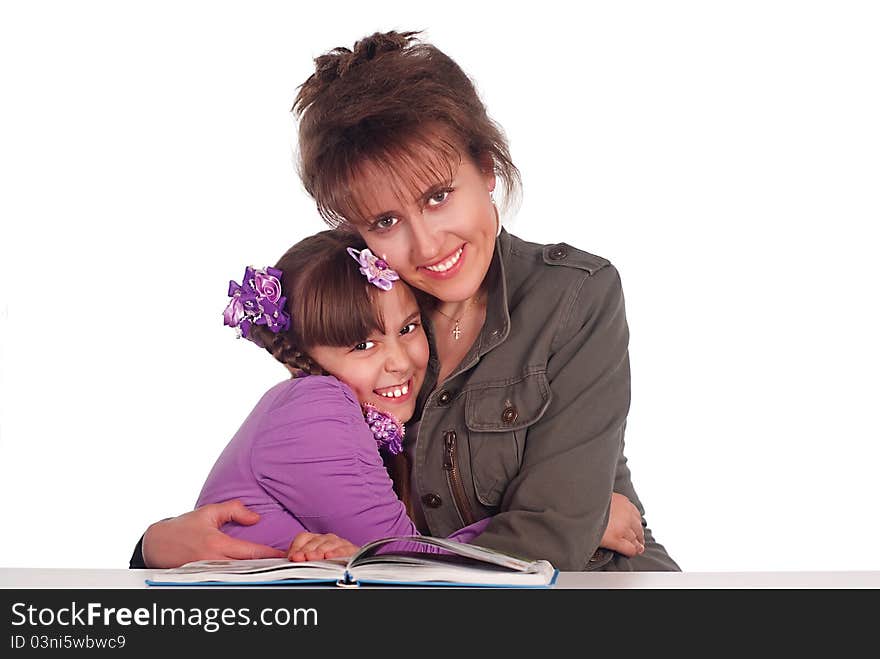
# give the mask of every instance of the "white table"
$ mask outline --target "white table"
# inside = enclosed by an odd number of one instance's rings
[[[730,572],[638,573],[572,572],[560,573],[555,589],[709,589],[836,588],[846,589],[865,588],[880,589],[880,571],[842,571],[838,572]],[[17,588],[96,588],[119,589],[146,588],[145,579],[155,574],[156,570],[48,568],[0,568],[0,589]]]

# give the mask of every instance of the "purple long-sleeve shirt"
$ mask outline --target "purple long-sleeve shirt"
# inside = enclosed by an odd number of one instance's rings
[[[261,399],[218,458],[203,487],[196,506],[236,499],[261,516],[259,521],[250,527],[228,522],[222,529],[228,535],[268,545],[286,551],[294,537],[300,532],[333,533],[359,546],[382,537],[419,534],[393,490],[391,481],[355,396],[349,387],[332,376],[309,376],[284,381],[270,389]],[[489,520],[485,519],[450,534],[452,540],[468,543],[485,528]]]

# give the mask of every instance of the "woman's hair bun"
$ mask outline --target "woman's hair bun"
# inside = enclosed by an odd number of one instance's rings
[[[413,41],[420,32],[416,31],[401,32],[392,31],[383,33],[377,32],[356,42],[352,49],[337,47],[315,59],[315,72],[309,82],[318,81],[326,85],[343,76],[351,69],[365,62],[372,60],[383,53],[403,50]]]

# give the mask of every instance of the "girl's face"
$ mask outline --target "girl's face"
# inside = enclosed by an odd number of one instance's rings
[[[452,180],[429,183],[413,198],[402,202],[385,175],[368,171],[353,186],[362,207],[367,209],[366,222],[357,224],[356,228],[374,254],[380,255],[411,285],[445,302],[459,302],[469,299],[477,292],[489,268],[494,250],[497,227],[496,212],[489,195],[495,186],[495,175],[491,168],[482,169],[465,155],[453,170]]]
[[[417,396],[423,382],[429,354],[427,339],[422,327],[420,313],[412,291],[403,282],[395,282],[390,291],[381,292],[376,296],[385,327],[385,332],[376,331],[362,342],[350,347],[316,346],[309,349],[309,355],[326,370],[350,387],[361,404],[370,403],[380,410],[390,413],[402,422],[409,420],[413,413]]]

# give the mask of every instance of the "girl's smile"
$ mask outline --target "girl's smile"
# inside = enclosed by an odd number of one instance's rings
[[[381,411],[390,413],[403,423],[410,419],[414,411],[416,396],[423,382],[428,360],[428,343],[421,324],[421,316],[413,293],[403,281],[395,281],[391,290],[377,293],[375,300],[385,328],[373,332],[369,337],[353,346],[315,346],[308,349],[309,355],[327,371],[350,387],[361,404],[371,404]]]

